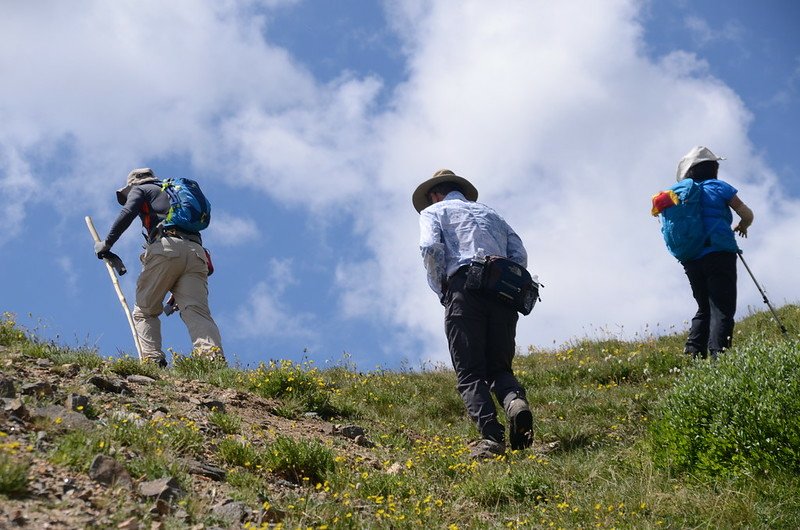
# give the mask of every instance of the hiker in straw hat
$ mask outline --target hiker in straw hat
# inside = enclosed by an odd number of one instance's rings
[[[452,361],[457,377],[457,388],[472,419],[480,432],[481,440],[473,446],[472,457],[488,458],[505,452],[505,429],[498,419],[492,393],[503,406],[510,425],[510,441],[512,449],[522,449],[531,446],[533,417],[526,400],[525,390],[513,374],[512,363],[515,352],[515,338],[518,315],[516,310],[466,287],[467,271],[474,258],[484,256],[500,256],[508,258],[523,267],[527,266],[527,253],[520,238],[494,210],[476,201],[479,192],[468,180],[447,169],[442,169],[417,187],[412,196],[413,206],[420,215],[420,246],[429,285],[445,308],[445,327]]]

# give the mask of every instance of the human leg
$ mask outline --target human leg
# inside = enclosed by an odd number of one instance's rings
[[[505,437],[504,428],[497,419],[497,412],[491,394],[490,386],[487,382],[486,339],[486,317],[484,303],[475,293],[464,289],[464,278],[458,275],[451,279],[445,302],[445,328],[453,365],[457,378],[457,387],[470,417],[476,424],[483,437],[498,442],[503,442]]]
[[[706,276],[703,265],[703,258],[686,262],[682,265],[689,280],[693,296],[697,304],[697,311],[693,318],[685,346],[685,352],[690,354],[694,357],[707,357],[710,322],[710,313],[709,296]]]
[[[489,382],[498,402],[502,403],[509,423],[509,441],[512,449],[524,449],[533,444],[533,416],[526,399],[525,390],[514,375],[512,365],[516,351],[515,334],[519,315],[516,311],[495,301],[490,301],[489,306],[489,321],[487,337],[487,358]]]
[[[159,240],[149,245],[141,258],[143,266],[142,272],[137,280],[136,301],[132,315],[139,340],[143,360],[155,362],[162,365],[166,364],[165,356],[162,350],[162,340],[159,316],[162,311],[162,304],[165,296],[182,270],[177,254],[169,245],[165,245]]]
[[[184,270],[175,283],[172,289],[182,319],[187,327],[193,346],[193,351],[212,358],[224,360],[220,332],[211,315],[208,303],[207,265],[205,253],[200,245],[182,240],[180,245],[181,251],[181,258],[184,263]]]
[[[716,354],[720,353],[731,346],[736,308],[737,288],[736,254],[728,252],[716,252],[706,256],[705,270],[708,281],[710,316],[709,350]]]

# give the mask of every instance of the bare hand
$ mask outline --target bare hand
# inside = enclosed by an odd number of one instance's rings
[[[747,238],[747,228],[749,227],[745,226],[743,227],[740,222],[740,224],[733,228],[734,232],[738,233],[741,237],[746,238]]]

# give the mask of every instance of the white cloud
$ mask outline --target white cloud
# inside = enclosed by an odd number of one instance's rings
[[[212,222],[204,234],[206,242],[213,242],[214,245],[225,246],[238,246],[256,240],[260,234],[256,222],[252,219],[248,217],[238,217],[232,214],[225,212],[212,211]]]
[[[594,328],[636,331],[646,325],[668,327],[691,316],[692,302],[684,274],[663,248],[657,222],[649,216],[649,197],[672,182],[677,161],[692,145],[703,144],[728,156],[722,170],[757,214],[750,239],[742,244],[760,281],[789,300],[797,299],[799,285],[786,271],[797,268],[798,204],[783,195],[746,135],[752,115],[733,91],[711,76],[705,59],[679,49],[656,61],[646,58],[635,0],[604,0],[587,9],[584,2],[390,2],[391,23],[404,40],[408,79],[391,91],[387,107],[377,106],[384,87],[380,79],[347,73],[327,84],[320,83],[286,51],[263,40],[270,20],[249,2],[98,2],[60,3],[8,3],[1,18],[0,149],[0,197],[14,206],[0,215],[13,228],[0,237],[1,246],[20,233],[26,210],[34,200],[48,201],[30,167],[33,152],[64,169],[49,185],[62,212],[76,207],[94,209],[105,222],[115,213],[109,193],[139,161],[182,156],[220,180],[236,175],[235,183],[326,220],[352,214],[364,246],[344,255],[335,272],[344,316],[376,318],[401,335],[423,338],[423,350],[403,355],[446,360],[441,306],[426,285],[418,249],[417,215],[409,198],[416,185],[439,168],[448,167],[470,179],[480,189],[481,199],[497,209],[521,235],[530,253],[531,268],[547,286],[533,315],[520,320],[518,343],[548,345]],[[272,261],[265,281],[256,282],[246,302],[230,311],[225,336],[314,338],[318,316],[292,311],[290,287],[298,280],[289,261]],[[222,212],[221,221],[231,230],[225,242],[218,217],[211,228],[216,244],[242,245],[258,237],[263,212]],[[740,280],[740,309],[761,302]],[[699,35],[720,38],[699,22]],[[733,40],[736,27],[720,35]]]
[[[23,158],[14,148],[5,146],[0,143],[0,202],[3,206],[0,210],[0,225],[4,228],[0,232],[0,247],[20,234],[26,224],[27,206],[36,200],[41,189],[40,185],[31,173],[28,163]]]
[[[411,208],[410,195],[415,186],[439,167],[450,167],[471,180],[481,192],[481,199],[497,209],[524,238],[533,269],[547,286],[533,315],[519,320],[518,345],[548,345],[587,333],[627,333],[680,326],[694,311],[689,287],[681,268],[664,250],[657,221],[649,216],[649,197],[673,182],[677,162],[692,145],[704,144],[729,155],[722,170],[757,213],[752,238],[741,245],[749,252],[767,258],[788,235],[796,215],[778,218],[767,213],[779,202],[795,204],[776,193],[765,195],[775,180],[760,163],[746,135],[751,115],[733,91],[707,74],[707,64],[693,55],[678,51],[655,63],[642,53],[634,3],[608,1],[596,6],[601,12],[578,9],[576,4],[511,3],[502,9],[476,2],[436,3],[431,11],[409,9],[402,31],[407,36],[412,76],[398,91],[393,114],[383,119],[382,195],[363,203],[367,240],[376,255],[375,263],[356,262],[351,274],[342,266],[339,278],[356,277],[361,270],[371,270],[373,288],[352,289],[351,282],[342,282],[344,310],[379,313],[427,339],[423,356],[446,360],[441,308],[425,284],[417,243],[416,215]],[[774,271],[764,271],[777,285],[792,283],[782,278],[787,262],[773,254]],[[740,309],[759,300],[741,283]],[[787,297],[798,297],[797,285],[788,285]]]
[[[719,41],[724,42],[740,42],[744,35],[744,29],[741,23],[734,20],[726,21],[724,25],[719,29],[712,28],[706,20],[696,16],[687,16],[684,21],[687,28],[691,30],[694,41],[700,46],[705,46],[710,43]]]
[[[316,339],[317,335],[314,329],[315,317],[310,314],[291,311],[283,299],[287,288],[297,283],[293,270],[292,259],[273,259],[269,262],[266,272],[267,279],[256,284],[245,303],[235,310],[233,317],[224,319],[231,322],[232,335],[242,338],[289,338]]]

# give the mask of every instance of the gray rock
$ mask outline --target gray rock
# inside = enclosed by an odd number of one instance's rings
[[[77,375],[80,371],[80,366],[73,363],[63,364],[61,367],[64,376],[72,378]]]
[[[0,375],[0,398],[16,398],[16,392],[15,388],[14,381],[10,378]]]
[[[77,394],[69,394],[66,401],[65,406],[67,409],[85,414],[87,408],[89,404],[89,397]]]
[[[159,499],[169,501],[176,499],[184,495],[184,493],[176,479],[172,477],[165,477],[160,479],[144,482],[139,485],[139,492],[142,497]]]
[[[54,424],[64,429],[72,429],[89,430],[94,428],[94,422],[88,419],[82,414],[71,411],[62,406],[54,405],[36,408],[31,414],[32,416],[51,420]]]
[[[40,382],[23,384],[20,390],[21,394],[35,396],[39,398],[44,397],[51,397],[54,393],[54,387],[48,382],[42,381]]]
[[[181,461],[186,467],[188,473],[198,475],[204,476],[216,481],[224,481],[227,474],[225,470],[220,468],[191,459],[182,459]]]
[[[42,367],[49,367],[53,365],[53,363],[50,359],[41,358],[36,361],[36,365]]]
[[[229,499],[212,507],[212,513],[216,516],[232,524],[240,524],[247,513],[247,506],[242,502]]]
[[[132,374],[126,377],[126,379],[129,382],[141,384],[153,384],[156,380],[150,377],[142,375],[136,374]]]
[[[26,420],[30,417],[30,413],[20,398],[16,398],[14,399],[4,399],[5,403],[4,410],[7,413],[11,416],[22,420]]]
[[[122,381],[114,381],[95,375],[90,377],[87,382],[93,385],[102,391],[119,394],[130,391],[126,383]]]
[[[361,427],[356,425],[348,425],[346,426],[342,426],[337,429],[338,433],[348,438],[353,439],[357,438],[359,436],[366,436],[365,430]]]
[[[375,447],[375,443],[370,440],[364,435],[358,435],[354,438],[354,442],[358,445],[362,447],[372,448]]]
[[[132,488],[132,480],[129,474],[122,464],[110,456],[98,454],[91,463],[89,471],[89,476],[95,481],[108,486],[119,486],[127,488]]]
[[[225,412],[225,405],[223,402],[216,400],[206,400],[208,401],[203,401],[199,403],[199,405],[213,411],[221,412]]]

